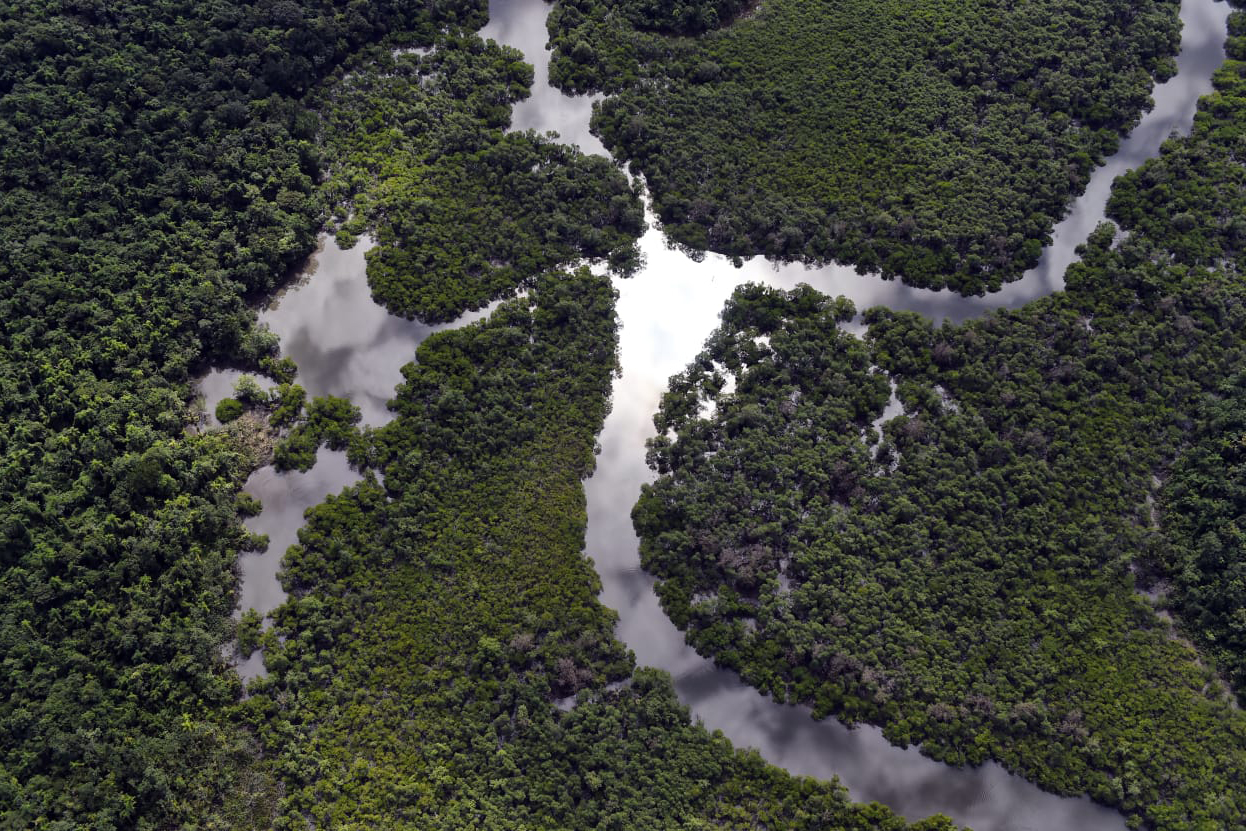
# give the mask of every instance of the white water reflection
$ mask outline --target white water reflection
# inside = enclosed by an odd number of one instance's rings
[[[478,32],[481,37],[518,48],[524,52],[526,60],[535,67],[531,96],[515,105],[512,112],[511,130],[531,130],[542,133],[557,132],[562,143],[578,146],[585,153],[610,157],[600,140],[590,132],[589,125],[593,102],[602,99],[602,95],[567,96],[549,85],[546,22],[549,10],[542,0],[521,6],[515,5],[504,7],[490,0],[490,22]]]
[[[401,378],[401,367],[413,360],[415,347],[433,332],[458,327],[487,316],[494,306],[468,313],[451,323],[433,325],[392,315],[373,301],[366,279],[366,252],[376,246],[372,237],[362,236],[354,247],[344,251],[333,238],[322,234],[319,249],[310,260],[302,277],[268,303],[259,316],[259,323],[279,336],[282,356],[291,357],[299,367],[296,382],[305,388],[309,397],[331,395],[349,398],[361,410],[363,426],[381,426],[393,417],[386,406]],[[199,384],[209,413],[222,396],[231,394],[232,383],[241,373],[235,370],[212,370]]]

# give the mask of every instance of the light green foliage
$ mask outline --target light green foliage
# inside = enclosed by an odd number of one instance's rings
[[[291,426],[303,413],[306,397],[306,392],[300,385],[289,383],[282,383],[273,391],[269,395],[269,405],[272,409],[268,420],[273,427],[282,428]]]
[[[234,398],[242,404],[252,407],[266,406],[269,400],[268,394],[260,385],[252,375],[243,375],[234,383]]]
[[[1192,138],[1170,141],[1161,157],[1129,177],[1109,206],[1131,235],[1116,247],[1107,224],[1095,232],[1061,293],[1017,310],[938,330],[916,315],[869,310],[864,341],[834,331],[826,301],[806,289],[789,295],[755,288],[738,292],[702,357],[672,384],[656,423],[678,437],[654,441],[653,460],[662,476],[642,497],[634,512],[646,567],[658,574],[664,606],[698,648],[778,697],[811,702],[817,711],[878,723],[897,742],[921,742],[925,752],[956,764],[992,758],[1053,790],[1092,796],[1157,829],[1234,828],[1246,814],[1246,721],[1209,660],[1240,673],[1241,566],[1238,381],[1246,364],[1246,291],[1235,271],[1236,221],[1246,202],[1237,152],[1246,112],[1246,64],[1230,62],[1202,107]],[[1207,652],[1196,651],[1135,592],[1135,576],[1174,581],[1174,606]],[[894,381],[905,412],[873,432],[886,393],[874,365]],[[1193,215],[1192,225],[1161,221],[1179,209]],[[706,397],[718,405],[709,420],[696,415]],[[727,371],[737,376],[735,393],[721,393]]]
[[[549,268],[588,257],[606,260],[617,273],[631,273],[639,262],[635,239],[644,227],[642,206],[625,176],[604,159],[584,154],[531,133],[504,134],[512,102],[526,96],[533,72],[518,51],[469,36],[440,38],[431,55],[381,55],[331,88],[327,98],[326,146],[338,163],[327,187],[335,200],[355,213],[348,225],[352,234],[373,228],[380,244],[368,254],[368,276],[375,298],[395,314],[442,322],[513,292]]]
[[[359,435],[354,428],[361,419],[360,410],[346,399],[332,396],[314,398],[307,407],[305,416],[274,448],[274,465],[279,470],[309,470],[314,464],[317,451],[322,444],[333,450],[345,450]]]
[[[637,0],[562,0],[550,16],[553,80],[568,89],[615,92],[595,114],[593,123],[608,148],[644,175],[667,234],[684,245],[730,254],[851,263],[918,285],[975,293],[997,288],[1036,262],[1043,240],[1088,176],[1147,105],[1152,76],[1168,74],[1178,43],[1177,0],[974,0],[766,0],[746,19],[693,40],[647,31],[675,18]]]

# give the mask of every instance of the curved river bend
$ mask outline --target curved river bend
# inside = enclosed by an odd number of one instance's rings
[[[1124,831],[1122,816],[1086,800],[1051,796],[992,762],[974,769],[956,769],[891,744],[873,727],[846,728],[835,720],[813,721],[808,708],[777,704],[695,653],[659,608],[650,577],[639,569],[638,545],[627,510],[653,475],[645,464],[645,442],[653,433],[652,416],[669,377],[685,368],[717,323],[719,311],[736,286],[751,281],[785,289],[806,282],[825,293],[850,297],[860,310],[876,305],[919,312],[935,320],[961,321],[1000,307],[1016,307],[1063,287],[1062,275],[1090,231],[1100,222],[1113,179],[1158,153],[1165,137],[1190,130],[1197,98],[1211,90],[1211,73],[1222,63],[1227,5],[1213,0],[1182,0],[1183,37],[1176,76],[1153,90],[1154,107],[1105,165],[1094,172],[1086,192],[1056,229],[1037,267],[999,293],[978,299],[912,288],[837,265],[814,269],[753,259],[738,270],[717,254],[696,263],[667,246],[652,226],[641,241],[647,265],[634,279],[618,281],[622,372],[613,389],[613,408],[601,435],[597,471],[586,484],[588,504],[587,551],[602,578],[601,602],[619,612],[617,635],[635,652],[639,664],[659,667],[672,674],[680,698],[708,728],[720,730],[738,746],[756,747],[767,760],[796,774],[841,779],[856,800],[880,801],[912,820],[940,811],[978,831]],[[484,317],[485,309],[446,326],[432,327],[388,315],[372,302],[364,273],[364,244],[346,252],[326,238],[307,279],[284,294],[260,315],[299,366],[299,381],[311,395],[346,395],[363,411],[365,424],[380,425],[392,416],[384,407],[416,347],[429,333]],[[268,613],[285,599],[276,578],[281,555],[296,539],[306,509],[359,479],[340,454],[321,450],[316,466],[306,474],[259,470],[247,481],[246,490],[261,500],[265,509],[246,526],[271,538],[267,551],[243,555],[240,606]],[[481,34],[517,48],[537,67],[532,96],[514,108],[513,128],[552,131],[588,152],[606,154],[587,126],[593,97],[568,98],[549,86],[545,52],[547,5],[541,0],[490,0],[490,21]],[[201,385],[209,410],[228,390],[238,374],[214,370]],[[263,672],[258,653],[238,670],[248,678]]]

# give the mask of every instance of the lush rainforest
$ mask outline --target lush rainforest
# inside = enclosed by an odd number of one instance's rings
[[[1246,437],[1246,377],[1239,372],[1209,393],[1198,411],[1192,446],[1175,461],[1161,495],[1157,518],[1168,533],[1163,537],[1164,548],[1152,559],[1151,588],[1157,595],[1168,595],[1191,635],[1213,656],[1217,667],[1237,692],[1239,703],[1246,699],[1246,546],[1240,526],[1246,501],[1246,471],[1242,468]]]
[[[579,478],[588,470],[614,364],[613,301],[607,281],[586,273],[534,281],[547,264],[601,257],[623,272],[632,265],[641,206],[620,172],[532,136],[502,137],[508,103],[523,95],[531,71],[514,54],[453,30],[483,23],[481,4],[281,3],[9,3],[0,8],[0,579],[0,827],[57,829],[274,828],[349,816],[356,826],[482,827],[486,823],[568,828],[717,824],[900,829],[907,826],[881,806],[851,806],[838,786],[795,780],[690,723],[662,675],[632,672],[581,552],[583,515]],[[280,283],[312,249],[316,229],[337,210],[348,235],[375,228],[397,255],[432,264],[439,291],[424,294],[396,269],[390,305],[430,316],[527,284],[536,299],[504,307],[493,325],[432,344],[401,395],[409,401],[394,428],[373,436],[353,429],[359,413],[344,399],[307,399],[272,335],[256,328],[250,302]],[[384,470],[390,490],[434,479],[419,459],[433,428],[455,475],[391,504],[374,480],[320,508],[288,567],[294,601],[278,612],[278,631],[249,611],[233,624],[239,552],[263,546],[239,524],[262,507],[239,490],[248,472],[272,458],[283,467],[307,468],[319,443],[348,448],[362,465]],[[278,382],[270,393],[248,382],[215,410],[223,427],[202,433],[190,402],[192,373],[218,360],[264,370]],[[247,695],[227,659],[234,636],[239,655],[265,645],[273,675]],[[370,132],[407,151],[381,170],[365,155],[330,159]],[[469,224],[430,240],[427,202],[442,219],[489,206]],[[390,38],[438,48],[424,65],[373,46]],[[551,697],[577,691],[583,702],[571,716],[558,715]],[[341,97],[343,85],[389,84],[377,96]],[[521,769],[498,750],[512,738]],[[366,562],[377,572],[345,574],[343,567]],[[354,580],[359,594],[334,594]]]
[[[369,478],[314,509],[284,563],[282,579],[292,599],[273,613],[275,628],[261,634],[256,615],[243,620],[240,653],[262,644],[270,676],[251,684],[238,713],[267,759],[250,801],[275,813],[274,827],[544,828],[757,827],[900,829],[910,827],[882,806],[853,806],[838,785],[797,780],[690,723],[667,678],[650,670],[633,674],[632,660],[612,635],[613,615],[595,600],[598,581],[583,553],[585,514],[581,480],[592,471],[594,438],[606,413],[616,360],[614,296],[608,279],[588,272],[539,273],[540,264],[604,257],[625,271],[643,222],[638,197],[615,168],[529,134],[504,134],[506,108],[532,76],[515,53],[468,37],[439,40],[431,53],[379,54],[326,90],[326,143],[338,159],[325,186],[347,236],[375,230],[381,243],[367,268],[375,296],[396,312],[444,320],[523,286],[527,296],[502,303],[480,324],[439,334],[422,344],[392,402],[397,418],[383,428],[357,432],[358,411],[342,398],[306,398],[296,385],[242,396],[286,430],[272,454],[277,467],[308,469],[321,443],[345,451]],[[495,258],[499,245],[530,252],[480,275],[461,258]],[[565,715],[553,703],[573,696],[577,706]],[[951,828],[939,817],[920,827]]]
[[[1236,267],[1246,195],[1238,156],[1246,115],[1246,64],[1231,60],[1217,76],[1215,94],[1202,102],[1192,137],[1168,140],[1160,157],[1121,179],[1108,209],[1126,233],[1101,225],[1066,276],[1067,290],[1024,307],[956,326],[877,308],[865,311],[863,338],[841,331],[855,310],[806,288],[787,294],[754,287],[739,290],[701,356],[672,382],[657,419],[650,461],[661,475],[634,510],[645,566],[659,576],[664,607],[699,649],[778,697],[812,702],[817,712],[881,724],[890,738],[956,764],[994,758],[1054,791],[1086,794],[1124,810],[1134,824],[1160,829],[1238,828],[1246,812],[1246,718],[1232,700],[1242,695],[1245,548],[1240,541],[1242,415],[1246,293]],[[893,388],[903,412],[881,422]]]
[[[551,78],[568,90],[610,92],[592,121],[606,146],[644,176],[667,235],[692,249],[810,261],[838,260],[916,285],[974,293],[997,288],[1035,263],[1045,238],[1088,176],[1145,108],[1152,81],[1172,72],[1179,31],[1176,0],[1048,0],[965,2],[958,0],[766,0],[742,10],[742,3],[564,0],[550,15]]]
[[[116,2],[25,0],[0,4],[0,508],[0,825],[13,828],[236,827],[236,783],[254,778],[255,742],[223,715],[241,688],[219,651],[232,629],[235,559],[251,542],[237,521],[237,488],[263,454],[263,428],[245,417],[213,435],[188,435],[191,373],[210,358],[259,363],[273,354],[276,340],[256,331],[244,298],[269,289],[309,252],[322,215],[315,116],[299,103],[306,90],[361,46],[401,31],[405,39],[428,42],[442,25],[483,22],[483,5],[301,2]]]
[[[613,289],[585,260],[626,276],[639,267],[640,191],[613,163],[507,127],[534,74],[518,52],[474,36],[487,14],[481,1],[0,0],[0,829],[528,828],[952,829],[940,816],[910,826],[884,806],[852,804],[838,785],[793,777],[692,722],[663,673],[638,668],[613,633],[584,544],[584,492],[618,359]],[[1054,790],[1089,794],[1158,829],[1232,828],[1246,812],[1246,718],[1229,705],[1245,667],[1240,502],[1243,301],[1235,266],[1245,200],[1238,156],[1246,111],[1246,69],[1231,62],[1190,138],[1120,183],[1112,207],[1128,238],[1098,232],[1062,296],[957,328],[874,309],[864,340],[837,331],[856,310],[812,292],[739,292],[703,355],[665,397],[651,459],[663,475],[634,512],[667,609],[700,648],[774,694],[884,728],[954,764],[993,757]],[[568,0],[551,15],[554,77],[567,88],[616,92],[595,117],[604,141],[644,174],[667,233],[686,247],[816,260],[840,258],[918,283],[978,292],[1017,276],[1093,165],[1141,111],[1150,79],[1171,71],[1176,2],[877,2],[775,3]],[[251,306],[291,278],[326,226],[344,243],[373,234],[367,273],[375,298],[395,313],[436,322],[508,296],[484,322],[430,337],[404,371],[390,425],[364,430],[350,400],[309,396]],[[365,479],[313,509],[284,563],[285,606],[235,619],[239,553],[263,546],[240,522],[263,508],[240,488],[259,465],[306,471],[322,445],[346,452]],[[216,363],[267,373],[272,391],[248,381],[214,410],[220,426],[204,430],[192,402],[194,375]],[[262,647],[269,674],[244,687],[229,661]],[[875,426],[894,385],[905,413]]]

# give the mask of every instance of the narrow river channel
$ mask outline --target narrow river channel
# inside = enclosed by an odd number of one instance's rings
[[[811,269],[753,259],[739,269],[712,253],[697,263],[667,246],[652,226],[641,240],[647,266],[631,280],[618,280],[622,373],[613,386],[613,408],[601,435],[597,471],[586,484],[589,520],[586,550],[602,578],[601,602],[619,612],[618,635],[635,653],[638,663],[670,671],[681,699],[707,728],[720,730],[737,745],[757,748],[767,760],[797,774],[826,779],[838,776],[857,800],[882,802],[912,820],[940,811],[978,831],[1122,831],[1122,816],[1085,799],[1065,799],[1044,792],[993,763],[970,769],[953,768],[887,742],[876,727],[849,729],[833,720],[813,721],[808,708],[777,704],[695,653],[661,611],[648,576],[640,569],[637,543],[628,510],[652,474],[645,464],[645,442],[653,433],[652,417],[667,381],[696,355],[735,286],[751,281],[788,289],[805,282],[825,293],[850,297],[859,310],[878,305],[919,312],[933,319],[959,321],[1002,307],[1015,307],[1060,289],[1076,247],[1101,220],[1113,178],[1158,153],[1162,141],[1173,132],[1189,132],[1197,98],[1211,90],[1211,73],[1222,63],[1227,4],[1210,0],[1182,0],[1181,15],[1184,25],[1178,75],[1154,89],[1155,105],[1112,158],[1093,175],[1087,190],[1055,232],[1037,268],[999,293],[978,299],[912,288],[839,266]],[[419,342],[436,329],[388,315],[371,301],[364,272],[364,244],[345,252],[328,239],[302,282],[288,290],[261,315],[299,366],[299,381],[311,395],[345,395],[363,410],[365,424],[380,425],[391,418],[384,405]],[[261,500],[265,510],[246,525],[271,537],[268,551],[243,555],[241,607],[267,613],[285,599],[276,578],[280,558],[301,527],[304,510],[359,479],[340,454],[323,451],[310,473],[279,474],[266,467],[248,479],[247,490]],[[588,132],[592,98],[570,98],[548,86],[544,0],[490,0],[490,21],[481,34],[517,48],[537,67],[533,95],[514,109],[513,128],[558,132],[563,141],[603,155],[601,143]],[[236,375],[214,371],[201,385],[209,408],[227,392]],[[263,671],[257,657],[238,669],[247,678]],[[449,328],[485,316],[486,310],[456,320]]]

